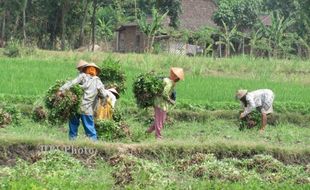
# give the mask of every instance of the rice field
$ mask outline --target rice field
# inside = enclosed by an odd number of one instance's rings
[[[227,59],[217,59],[201,57],[188,57],[167,55],[89,53],[37,51],[35,55],[18,58],[0,57],[0,104],[15,106],[22,112],[20,122],[0,129],[0,150],[7,153],[0,154],[0,189],[45,189],[42,179],[49,189],[55,187],[62,189],[84,189],[88,187],[95,189],[263,189],[309,189],[310,179],[309,173],[310,169],[310,126],[310,61],[296,60],[278,60],[256,59],[245,57],[235,57]],[[48,89],[56,80],[73,79],[77,74],[75,67],[77,61],[83,59],[100,64],[109,56],[119,60],[127,78],[126,90],[117,104],[125,121],[129,125],[131,132],[130,138],[107,142],[103,140],[96,143],[90,142],[84,135],[81,126],[78,140],[74,142],[68,141],[68,124],[52,125],[46,122],[36,123],[30,118],[34,105],[40,102]],[[163,131],[164,140],[158,143],[154,138],[154,134],[148,135],[144,133],[152,122],[153,110],[137,110],[132,90],[132,84],[136,76],[142,73],[153,71],[163,76],[168,75],[170,66],[182,66],[185,71],[185,80],[177,83],[177,104],[168,114],[168,120]],[[251,90],[262,88],[272,89],[276,94],[275,109],[280,119],[275,125],[268,125],[264,134],[259,134],[258,129],[239,131],[237,117],[240,103],[235,100],[234,94],[239,87]],[[56,154],[57,159],[42,160],[53,164],[54,173],[48,168],[42,167],[41,162],[16,162],[16,157],[36,159],[35,149],[42,144],[62,146],[93,147],[102,152],[94,158],[73,155],[77,160],[70,155]],[[263,154],[263,162],[275,164],[276,171],[270,170],[261,172],[260,168],[252,168],[248,165],[258,154]],[[64,161],[79,167],[77,171],[62,166]],[[124,160],[115,165],[110,163],[115,157],[124,156]],[[167,180],[159,185],[152,182],[154,177]],[[203,157],[203,161],[192,163],[193,158],[198,155]],[[190,167],[179,170],[180,163],[190,163]],[[76,180],[68,184],[64,176],[70,177]],[[88,177],[82,180],[86,173]],[[10,167],[11,162],[16,164]],[[211,156],[213,160],[207,160]]]

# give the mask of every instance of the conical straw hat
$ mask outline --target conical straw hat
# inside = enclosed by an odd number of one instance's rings
[[[100,67],[98,66],[94,63],[89,63],[86,65],[84,66],[87,67],[91,66],[96,68],[98,73],[98,75],[101,71]]]
[[[248,90],[243,89],[239,89],[236,93],[236,97],[240,100],[241,98],[247,94]]]
[[[184,80],[184,73],[183,68],[176,67],[172,67],[170,70],[171,72],[177,76],[180,80]]]
[[[76,66],[76,70],[77,69],[84,67],[89,63],[83,60],[80,60]]]

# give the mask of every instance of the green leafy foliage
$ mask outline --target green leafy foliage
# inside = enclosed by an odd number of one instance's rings
[[[126,88],[125,87],[126,78],[125,73],[121,70],[120,61],[117,60],[111,57],[109,57],[103,61],[102,64],[101,68],[101,72],[99,75],[99,77],[105,86],[106,89],[111,88],[116,88],[116,89],[119,93],[123,93],[124,92]]]
[[[95,127],[97,132],[97,135],[99,139],[107,141],[111,141],[119,139],[124,138],[130,135],[129,129],[127,125],[125,123],[121,122],[116,122],[113,120],[98,120],[100,121],[96,121]]]
[[[21,120],[21,111],[14,105],[0,105],[0,127],[4,127],[11,124],[16,125],[20,124]]]
[[[145,108],[153,106],[154,104],[155,97],[161,95],[164,87],[163,80],[156,76],[157,75],[153,72],[148,72],[150,73],[141,74],[137,77],[133,84],[133,90],[137,105],[141,108]]]
[[[240,130],[246,129],[244,128],[250,129],[256,126],[260,125],[261,121],[261,116],[260,112],[259,112],[255,110],[256,111],[253,111],[246,116],[240,120],[239,129]]]
[[[47,118],[47,110],[42,106],[38,106],[34,108],[32,112],[32,119],[36,122],[41,122],[46,120]]]
[[[6,127],[5,126],[10,124],[12,121],[11,115],[3,110],[4,109],[0,109],[0,128]]]
[[[49,88],[47,92],[44,100],[46,108],[48,109],[48,118],[51,123],[56,123],[60,122],[61,123],[66,121],[72,116],[78,113],[79,113],[79,109],[83,93],[83,89],[78,85],[75,85],[68,90],[64,92],[65,93],[61,96],[57,96],[56,93],[59,89],[65,82],[63,81],[57,81],[56,84]]]
[[[214,22],[220,26],[224,26],[222,22],[226,23],[228,28],[230,29],[235,26],[239,29],[237,30],[251,28],[257,21],[258,16],[260,9],[260,2],[255,0],[221,0],[219,3],[219,7],[217,11],[214,13],[213,18]]]

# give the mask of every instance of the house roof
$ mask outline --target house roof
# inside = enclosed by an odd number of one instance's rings
[[[116,29],[116,31],[121,31],[125,29],[126,28],[131,27],[135,27],[139,25],[135,22],[132,22],[130,23],[123,24]]]
[[[212,18],[213,14],[217,9],[218,6],[216,4],[213,0],[183,0],[182,3],[182,12],[180,16],[180,28],[182,29],[197,30],[202,27],[207,26],[216,27],[216,25],[213,21]]]

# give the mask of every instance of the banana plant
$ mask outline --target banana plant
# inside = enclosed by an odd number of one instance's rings
[[[98,23],[97,28],[98,26],[98,32],[101,38],[102,37],[103,37],[106,45],[107,51],[108,49],[108,39],[111,39],[113,36],[113,25],[111,21],[112,20],[106,21],[102,18],[103,19],[98,18]]]
[[[286,52],[292,49],[291,48],[291,47],[294,42],[295,36],[293,33],[289,32],[290,27],[295,23],[295,20],[289,18],[285,19],[282,15],[282,18],[277,11],[276,13],[272,15],[272,22],[270,27],[266,26],[267,27],[264,27],[266,34],[267,38],[269,39],[269,43],[273,49],[272,53],[274,57],[278,57],[280,51]]]
[[[232,42],[235,39],[239,39],[237,38],[241,35],[240,32],[237,31],[237,27],[236,25],[231,29],[229,29],[224,21],[222,19],[223,28],[217,32],[220,37],[219,41],[216,42],[217,45],[224,45],[225,47],[225,57],[231,56],[230,55],[230,50],[232,49],[234,52],[235,50],[234,46]]]
[[[140,14],[140,18],[136,20],[140,29],[147,37],[146,52],[151,52],[152,50],[152,49],[156,35],[158,35],[160,32],[161,31],[163,22],[166,17],[168,13],[169,12],[167,12],[162,15],[160,14],[156,8],[153,8],[152,11],[152,19],[150,22],[148,21],[145,13],[141,12]]]

